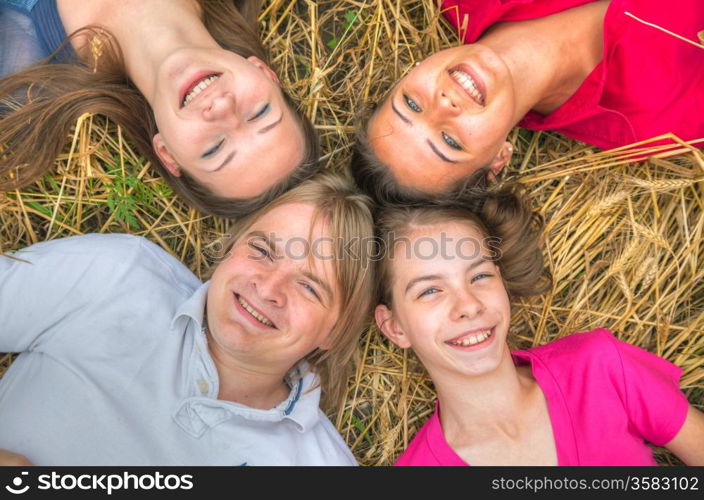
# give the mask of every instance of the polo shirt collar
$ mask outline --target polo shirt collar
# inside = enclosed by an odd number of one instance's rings
[[[256,409],[234,402],[218,400],[217,395],[219,382],[216,368],[207,348],[207,338],[203,332],[205,307],[209,282],[202,284],[175,312],[171,325],[181,332],[193,332],[192,349],[187,358],[185,369],[184,390],[185,397],[174,413],[173,418],[184,431],[195,437],[200,437],[210,428],[237,416],[253,421],[277,422],[286,420],[291,421],[299,432],[304,432],[318,422],[319,418],[320,387],[315,387],[318,378],[310,369],[306,362],[299,363],[291,372],[286,380],[291,390],[288,397],[274,408],[267,410]],[[191,320],[195,323],[189,328]]]

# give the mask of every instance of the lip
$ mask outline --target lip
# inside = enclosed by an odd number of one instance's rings
[[[219,78],[223,74],[212,71],[204,70],[196,73],[187,81],[183,83],[180,89],[178,105],[179,109],[184,108],[183,102],[186,96],[195,86],[199,82],[203,79],[211,75],[218,75]],[[210,85],[193,99],[188,103],[190,104],[205,94],[207,94],[216,83],[214,82]]]
[[[456,336],[449,340],[445,341],[445,344],[452,348],[466,352],[484,349],[493,343],[496,336],[495,330],[496,326],[489,328],[480,328],[466,331],[461,334]],[[467,346],[454,345],[451,342],[473,334],[481,333],[488,330],[491,332],[490,336],[485,340],[479,343]]]
[[[479,75],[474,68],[466,64],[461,64],[451,67],[448,71],[448,76],[453,83],[473,102],[483,107],[487,106],[488,99],[485,82]],[[457,70],[464,72],[472,78],[483,98],[483,104],[476,103],[474,99],[455,79],[450,76],[450,71]]]
[[[267,315],[263,313],[250,302],[250,301],[243,297],[246,302],[256,311],[260,314],[268,319],[275,325],[273,326],[269,326],[262,323],[255,318],[240,304],[239,299],[239,295],[233,292],[233,298],[237,311],[251,324],[255,327],[260,329],[267,330],[273,330],[277,329],[275,324]]]

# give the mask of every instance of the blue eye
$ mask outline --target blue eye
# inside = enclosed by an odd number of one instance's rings
[[[441,133],[443,141],[447,144],[453,149],[462,151],[461,150],[463,149],[454,139],[443,132],[444,133]]]
[[[403,94],[403,97],[406,104],[412,111],[416,113],[420,113],[422,111],[420,107],[410,98],[407,95]]]
[[[316,291],[314,287],[313,287],[307,283],[302,283],[303,287],[311,294],[317,299],[320,300],[320,297]]]
[[[417,297],[419,298],[437,293],[440,291],[436,288],[432,287],[421,292],[419,296]]]
[[[270,105],[267,103],[262,107],[260,111],[256,113],[256,115],[252,117],[249,121],[254,121],[262,117],[267,114],[270,109]]]
[[[493,276],[489,273],[479,273],[471,278],[470,283],[473,283],[479,280]]]
[[[202,156],[202,158],[208,158],[214,156],[220,149],[224,142],[224,139],[221,139],[217,144],[210,149],[205,152]]]

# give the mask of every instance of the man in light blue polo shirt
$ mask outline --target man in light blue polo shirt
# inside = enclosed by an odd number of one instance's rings
[[[319,408],[321,392],[316,373],[309,370],[310,352],[333,351],[345,342],[339,340],[341,304],[350,304],[363,313],[372,297],[351,300],[344,290],[350,283],[339,283],[333,262],[284,254],[286,242],[307,240],[309,235],[330,236],[329,225],[320,218],[313,226],[314,203],[276,203],[253,221],[204,285],[171,255],[143,238],[125,235],[87,235],[37,244],[9,256],[0,255],[0,352],[21,352],[0,382],[0,448],[23,456],[36,465],[355,465],[355,460],[340,436]],[[355,277],[357,291],[371,290],[371,276],[362,272],[364,254]],[[351,326],[361,331],[366,315],[360,314],[360,323]],[[344,194],[336,193],[342,207],[347,205]],[[371,216],[363,213],[371,235]],[[310,189],[311,180],[296,189]],[[336,196],[321,190],[321,197]],[[287,199],[296,200],[295,189]]]

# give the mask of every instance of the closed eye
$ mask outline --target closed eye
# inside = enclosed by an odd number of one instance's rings
[[[272,260],[272,258],[271,254],[268,250],[253,243],[248,243],[249,247],[262,258]]]
[[[444,142],[449,145],[452,149],[459,150],[459,151],[463,150],[462,146],[456,141],[454,139],[443,132],[441,134]]]
[[[420,113],[422,110],[418,104],[405,94],[403,94],[403,98],[408,108],[412,110],[412,111],[416,113]]]
[[[219,151],[222,146],[224,142],[224,138],[223,138],[214,146],[208,150],[204,153],[203,152],[202,158],[205,159],[209,158],[213,156]]]
[[[268,113],[270,109],[270,105],[267,103],[251,118],[247,121],[255,121],[260,118],[264,116]]]

